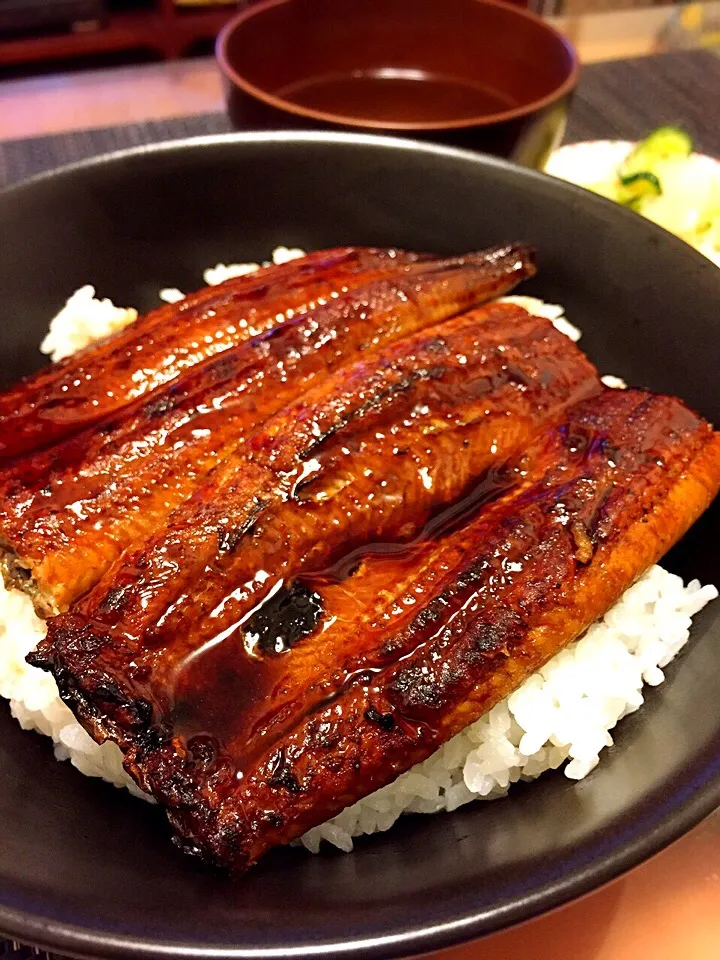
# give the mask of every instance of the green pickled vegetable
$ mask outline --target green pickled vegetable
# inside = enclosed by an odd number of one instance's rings
[[[662,189],[658,177],[650,171],[642,171],[624,176],[620,176],[617,191],[617,200],[621,203],[635,208],[642,200],[648,197],[656,197],[662,195]]]
[[[617,169],[608,168],[602,179],[585,179],[582,170],[578,171],[576,182],[595,192],[624,205],[680,237],[720,265],[720,164],[707,157],[693,153],[693,142],[689,135],[677,127],[665,126],[653,131],[633,148]]]
[[[687,159],[692,152],[693,142],[689,135],[679,128],[671,126],[665,126],[656,129],[636,145],[623,164],[619,172],[621,177],[647,171],[656,172],[657,165],[662,165],[667,162]]]

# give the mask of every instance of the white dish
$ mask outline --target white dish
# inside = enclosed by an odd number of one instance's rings
[[[629,141],[619,140],[597,140],[565,145],[552,153],[545,167],[545,172],[551,175],[587,188],[608,179],[620,165],[636,144]],[[705,169],[720,180],[720,160],[703,154],[693,153],[690,159],[701,174]],[[720,249],[707,244],[696,248],[720,267]]]

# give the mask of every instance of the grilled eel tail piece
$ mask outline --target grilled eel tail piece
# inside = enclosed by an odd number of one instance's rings
[[[48,449],[30,454],[0,471],[0,559],[6,583],[28,591],[41,615],[60,613],[95,583],[123,551],[152,533],[175,508],[195,492],[209,472],[237,449],[249,431],[355,356],[368,358],[384,346],[509,289],[521,275],[533,272],[531,253],[518,246],[439,261],[427,261],[396,270],[394,275],[350,291],[196,367],[165,388]]]
[[[12,456],[42,447],[71,434],[171,382],[188,369],[253,337],[349,288],[398,271],[419,259],[417,254],[367,248],[345,248],[317,252],[285,264],[271,266],[187,296],[183,301],[151,311],[120,332],[24,379],[0,395],[0,416],[3,428],[0,438],[0,456]],[[507,271],[519,258],[508,249],[496,249],[498,271]],[[524,272],[518,263],[518,280]]]
[[[676,399],[630,390],[607,391],[575,406],[560,425],[539,438],[520,460],[493,475],[494,499],[480,498],[481,509],[464,513],[461,525],[422,539],[411,555],[368,551],[343,577],[320,577],[308,568],[295,576],[322,613],[282,656],[269,649],[223,659],[227,674],[200,708],[201,670],[192,685],[176,683],[174,708],[163,715],[140,692],[149,688],[151,667],[134,662],[135,676],[124,661],[127,651],[110,648],[94,620],[80,614],[58,618],[30,662],[54,673],[65,700],[96,739],[114,739],[124,751],[126,769],[167,808],[183,849],[225,866],[244,870],[270,848],[287,842],[397,777],[491,708],[606,611],[629,585],[664,554],[709,504],[720,486],[720,436]],[[248,677],[259,676],[263,702],[247,712]],[[284,713],[272,696],[289,686],[303,693]],[[288,630],[288,610],[280,607],[266,618],[279,636]],[[233,707],[230,726],[218,721],[217,704]]]

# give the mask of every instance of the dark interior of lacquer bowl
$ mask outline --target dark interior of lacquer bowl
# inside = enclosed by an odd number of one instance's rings
[[[420,127],[488,121],[513,110],[516,114],[568,91],[575,68],[574,56],[565,41],[542,21],[514,7],[485,0],[295,0],[277,0],[246,11],[227,28],[219,46],[221,67],[234,79],[253,88],[254,92],[298,106],[317,118],[323,115],[363,122],[366,126],[416,125]]]
[[[48,742],[20,730],[3,705],[0,719],[0,930],[89,956],[174,953],[282,957],[293,947],[306,954],[408,955],[509,923],[576,895],[637,862],[685,829],[720,800],[717,758],[720,745],[720,604],[714,603],[696,618],[691,642],[640,712],[623,721],[600,766],[580,784],[554,774],[515,789],[507,801],[472,805],[450,815],[406,818],[389,833],[360,841],[353,856],[280,850],[234,884],[175,853],[161,812],[53,761]],[[279,242],[309,248],[346,243],[392,245],[451,253],[519,238],[538,245],[540,273],[527,290],[566,306],[568,317],[584,330],[583,346],[602,370],[655,389],[677,393],[717,423],[720,419],[715,343],[720,271],[678,241],[633,214],[559,182],[476,156],[414,145],[296,136],[228,140],[187,148],[162,148],[80,168],[20,188],[0,201],[0,236],[13,238],[0,247],[0,286],[4,323],[0,352],[3,378],[6,382],[38,365],[37,347],[50,316],[73,289],[88,281],[119,303],[150,307],[162,285],[192,289],[209,263],[262,258]],[[666,561],[681,575],[720,583],[720,510],[713,508]]]

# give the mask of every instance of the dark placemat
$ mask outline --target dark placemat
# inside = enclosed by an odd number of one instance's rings
[[[655,126],[670,123],[680,123],[693,135],[698,150],[720,156],[720,59],[707,52],[685,51],[664,55],[592,65],[585,68],[574,101],[566,138],[570,142],[592,139],[636,139]],[[181,138],[229,132],[230,125],[225,115],[218,113],[28,139],[0,142],[0,187],[39,173],[86,158],[130,147]],[[0,960],[62,960],[34,949],[0,939]]]
[[[570,142],[606,138],[635,139],[654,127],[665,123],[681,123],[694,137],[698,150],[720,156],[720,59],[706,51],[683,51],[663,55],[591,65],[585,68],[573,104],[566,140]],[[129,147],[186,137],[228,132],[231,128],[225,114],[217,113],[28,139],[0,142],[0,187],[44,171],[89,157]]]
[[[164,141],[227,132],[232,128],[225,114],[218,113],[154,121],[19,140],[0,141],[0,187],[7,185],[45,171],[84,159],[123,149]]]
[[[656,126],[667,124],[680,124],[693,136],[697,151],[720,157],[720,58],[707,51],[680,51],[661,55],[591,65],[584,69],[572,107],[566,140],[570,142],[593,139],[636,139]]]

